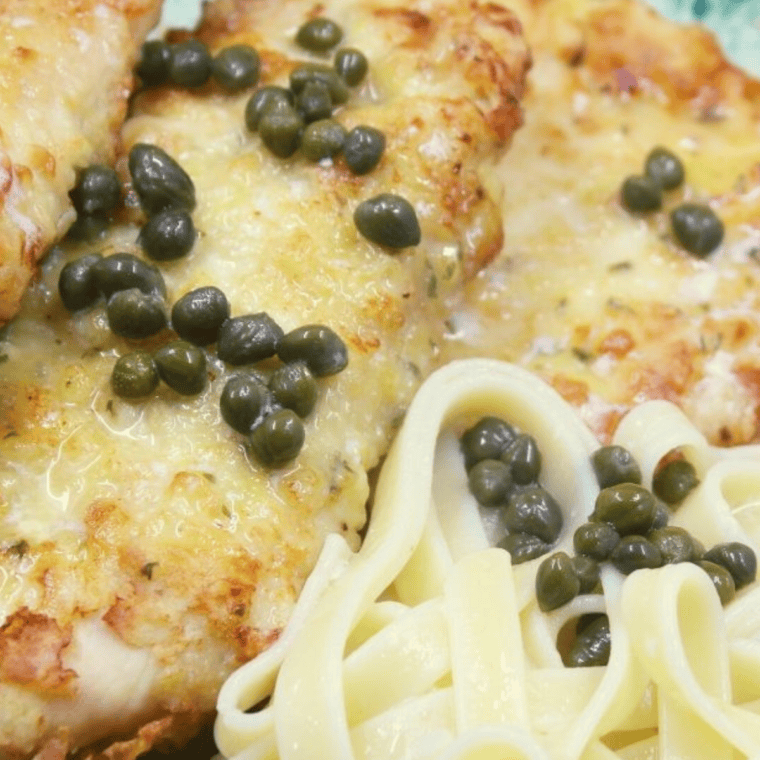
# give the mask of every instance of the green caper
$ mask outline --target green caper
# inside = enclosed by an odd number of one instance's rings
[[[696,537],[692,536],[693,549],[694,557],[692,561],[695,562],[700,560],[704,558],[706,553],[704,545],[699,541]]]
[[[217,337],[217,353],[220,359],[231,365],[240,365],[253,363],[274,356],[277,352],[283,337],[283,332],[279,325],[265,312],[235,317],[227,320],[222,324]]]
[[[223,323],[229,318],[230,307],[226,297],[221,290],[213,286],[204,286],[191,291],[184,295],[174,304],[171,314],[172,327],[182,339],[199,346],[204,346],[216,342],[219,331]]]
[[[718,594],[721,604],[725,605],[735,597],[736,591],[734,580],[730,572],[722,566],[710,561],[704,560],[700,560],[696,564],[704,570],[712,582]]]
[[[511,532],[522,532],[537,536],[547,543],[553,543],[558,537],[562,528],[563,520],[562,510],[552,495],[540,486],[532,485],[512,492],[508,497],[507,506],[504,516],[507,529]]]
[[[334,66],[337,72],[349,86],[354,86],[359,84],[363,80],[367,73],[368,69],[368,61],[365,55],[360,51],[354,48],[341,48],[336,52],[334,60]]]
[[[655,514],[655,500],[651,492],[639,485],[630,483],[622,483],[601,490],[596,498],[594,511],[591,517],[592,521],[610,523],[621,536],[632,534],[644,535],[651,529]]]
[[[579,526],[576,530],[573,537],[574,548],[576,552],[590,557],[600,562],[608,559],[620,539],[619,533],[610,525],[605,523],[588,522]]]
[[[671,514],[667,505],[660,499],[656,497],[655,502],[655,515],[652,523],[651,530],[663,528],[668,524]]]
[[[308,63],[299,66],[292,70],[289,78],[290,88],[296,95],[301,92],[308,82],[318,81],[327,86],[333,105],[339,105],[344,103],[349,99],[350,92],[345,82],[333,68],[324,65]]]
[[[323,377],[339,373],[348,365],[348,355],[346,346],[342,339],[329,327],[317,324],[312,324],[296,328],[285,335],[279,344],[277,351],[279,358],[284,362],[304,361],[312,373],[317,377]]]
[[[192,344],[182,340],[177,340],[169,343],[157,350],[154,357],[161,379],[174,390],[183,395],[197,395],[205,388],[208,379],[207,374],[206,357],[203,350]]]
[[[151,355],[144,351],[136,351],[121,356],[116,362],[112,371],[111,380],[112,389],[117,396],[130,399],[141,398],[149,395],[157,388],[159,381],[158,369]]]
[[[294,106],[294,100],[293,93],[289,90],[280,86],[268,85],[257,90],[247,102],[245,110],[245,120],[247,128],[253,132],[257,131],[261,117],[269,108],[285,105]]]
[[[282,409],[265,417],[263,421],[254,427],[249,436],[252,451],[259,462],[269,467],[275,467],[283,465],[293,460],[301,450],[305,437],[305,433],[303,425],[296,413],[289,409]]]
[[[62,269],[59,276],[58,285],[59,294],[64,305],[70,312],[85,308],[91,305],[97,300],[99,293],[93,270],[94,265],[98,263],[103,257],[99,254],[86,254],[66,264]]]
[[[340,26],[330,19],[320,17],[309,20],[298,29],[296,36],[296,42],[302,47],[313,52],[324,52],[336,46],[341,40],[343,36],[343,32]]]
[[[544,555],[549,551],[550,546],[542,541],[538,537],[523,533],[512,533],[507,535],[496,545],[510,553],[512,565],[517,565]]]
[[[237,44],[223,49],[213,58],[211,73],[216,82],[230,92],[236,92],[254,86],[258,81],[260,70],[260,57],[254,48],[246,44]]]
[[[505,502],[512,484],[509,466],[498,460],[490,459],[485,459],[474,465],[468,473],[468,481],[469,489],[480,505],[491,507],[500,505]]]
[[[108,298],[115,292],[132,288],[138,288],[145,294],[165,295],[166,289],[163,277],[157,267],[144,261],[129,253],[116,253],[95,262],[92,267],[92,274],[98,291]]]
[[[544,560],[540,565],[535,578],[535,586],[537,601],[541,610],[547,612],[558,608],[569,602],[578,595],[580,588],[580,582],[575,573],[572,561],[565,552],[556,552]]]
[[[679,504],[699,483],[695,468],[691,463],[683,459],[677,459],[669,462],[657,470],[653,478],[652,489],[655,494],[665,502],[672,505]]]
[[[421,240],[421,230],[414,207],[403,197],[390,193],[382,193],[361,203],[355,208],[354,221],[359,232],[370,241],[389,248],[398,249],[418,245]]]
[[[268,385],[275,402],[281,406],[293,410],[299,417],[304,418],[310,414],[316,403],[318,392],[316,381],[305,362],[296,362],[286,364],[274,371],[269,381]]]
[[[468,470],[478,462],[485,459],[499,459],[516,435],[514,428],[507,422],[497,417],[491,416],[485,416],[465,431],[461,437],[460,444],[465,461],[465,466]]]
[[[196,232],[190,213],[184,209],[166,209],[151,216],[140,231],[137,242],[151,259],[159,261],[168,261],[177,259],[187,255],[193,247],[196,237]]]
[[[69,195],[76,210],[80,215],[104,215],[113,210],[119,203],[121,196],[121,183],[114,169],[101,164],[92,164],[78,173],[76,185]]]
[[[663,528],[652,530],[646,538],[659,549],[663,559],[663,564],[673,564],[683,562],[691,562],[696,560],[694,543],[690,534],[684,529],[675,525]]]
[[[286,158],[290,156],[298,149],[304,125],[303,119],[294,108],[287,104],[279,104],[268,107],[261,116],[258,123],[258,131],[265,146],[275,155],[281,158]]]
[[[172,81],[179,86],[193,88],[202,86],[210,79],[212,71],[212,58],[205,44],[198,40],[191,39],[183,42],[172,44],[170,50],[171,56],[169,66],[169,75]]]
[[[662,566],[663,562],[662,554],[657,547],[642,536],[634,535],[622,537],[610,556],[611,563],[621,572],[627,575],[639,569],[646,568],[657,568]]]
[[[270,413],[273,408],[273,400],[262,375],[254,372],[232,376],[226,383],[220,397],[220,410],[224,421],[239,433],[248,434],[255,425],[263,419],[264,415]]]
[[[611,639],[608,615],[601,615],[596,617],[578,632],[574,644],[563,657],[563,664],[567,667],[583,667],[604,666],[608,664],[611,651]]]
[[[350,130],[347,135],[343,149],[343,157],[348,167],[354,174],[361,175],[368,173],[377,166],[383,154],[386,144],[385,135],[379,130],[371,126],[359,125]]]
[[[594,452],[591,459],[600,489],[626,482],[640,484],[642,479],[640,468],[630,452],[618,445],[602,446]]]
[[[191,211],[195,206],[195,189],[192,180],[180,165],[162,149],[155,145],[137,143],[130,149],[128,163],[133,187],[139,198],[141,206],[148,215],[153,214],[168,208],[184,208]]]
[[[600,579],[600,570],[599,565],[595,560],[588,556],[580,554],[571,558],[575,575],[578,577],[580,584],[579,594],[586,594],[590,593],[598,586]]]
[[[296,98],[296,108],[306,124],[321,119],[326,119],[330,117],[332,113],[332,102],[328,88],[324,83],[317,81],[306,82],[306,84]]]
[[[71,241],[92,243],[104,236],[109,226],[109,221],[107,216],[99,215],[78,215],[71,226],[66,233],[66,238]]]
[[[300,149],[304,156],[308,159],[316,162],[333,156],[340,152],[343,146],[346,134],[345,128],[339,123],[331,119],[321,119],[307,125],[302,135]]]
[[[644,213],[660,209],[662,204],[662,191],[660,185],[649,176],[628,176],[621,187],[621,200],[624,206],[631,212]]]
[[[730,572],[735,584],[736,590],[741,589],[755,580],[757,571],[757,559],[754,551],[748,546],[739,542],[730,542],[715,545],[704,554],[704,559],[721,566]]]
[[[146,294],[136,287],[115,292],[107,301],[106,312],[110,329],[113,333],[122,337],[133,339],[142,339],[155,334],[166,326],[167,321],[165,304],[161,298],[153,294]]]
[[[684,203],[673,210],[670,215],[672,229],[681,246],[687,251],[697,257],[702,258],[714,251],[721,244],[724,234],[724,227],[722,222],[712,209],[708,206],[694,203]]]
[[[513,482],[519,485],[525,485],[536,482],[540,473],[541,465],[541,454],[535,438],[525,433],[519,433],[511,442],[501,456],[501,460],[509,466]]]
[[[169,44],[161,40],[148,40],[142,46],[140,59],[135,67],[135,71],[145,87],[153,87],[164,83],[169,77],[169,69],[171,58],[171,52]]]
[[[683,182],[685,174],[682,162],[674,153],[663,147],[655,147],[648,155],[645,162],[645,174],[664,189],[669,190],[675,189]]]

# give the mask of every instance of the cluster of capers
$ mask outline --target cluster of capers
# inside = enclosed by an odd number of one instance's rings
[[[519,564],[547,553],[560,534],[563,523],[562,510],[551,494],[539,484],[541,465],[541,454],[535,439],[530,435],[520,432],[501,418],[489,416],[482,418],[463,433],[460,443],[468,475],[468,488],[482,507],[503,510],[504,520],[509,533],[498,545],[510,552],[513,564]]]
[[[619,446],[605,446],[596,451],[591,459],[600,488],[590,520],[579,527],[572,538],[576,556],[570,557],[564,552],[556,552],[541,563],[536,576],[536,594],[539,607],[544,611],[557,609],[580,594],[600,592],[599,565],[606,560],[622,573],[629,574],[638,569],[659,567],[680,562],[693,562],[703,569],[711,579],[723,604],[731,600],[737,590],[754,580],[756,573],[756,558],[751,548],[737,542],[716,545],[707,552],[699,541],[683,528],[668,525],[671,509],[677,507],[699,482],[694,467],[686,459],[672,458],[659,467],[653,479],[652,492],[641,486],[641,471],[629,451]]]
[[[663,206],[663,191],[676,189],[684,182],[685,173],[682,161],[673,153],[664,147],[656,147],[646,157],[643,175],[631,175],[624,180],[621,190],[621,201],[628,210],[637,213],[645,213],[657,211]],[[723,223],[709,206],[685,201],[670,212],[670,219],[672,230],[682,247],[690,253],[701,258],[706,256],[718,247],[723,239],[724,231]]]
[[[224,48],[213,58],[204,42],[196,39],[190,39],[179,43],[171,44],[158,40],[150,40],[143,44],[140,59],[135,69],[145,88],[168,84],[190,88],[201,87],[212,79],[224,89],[233,92],[253,86],[257,83],[260,71],[260,59],[255,49],[245,44],[238,44]]]

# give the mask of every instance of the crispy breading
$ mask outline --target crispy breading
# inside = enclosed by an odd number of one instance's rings
[[[68,194],[76,182],[76,170],[97,161],[111,163],[115,156],[120,126],[126,113],[127,100],[132,88],[132,69],[141,43],[158,18],[161,0],[4,0],[0,5],[0,211],[0,326],[16,313],[23,292],[49,245],[64,234],[76,216]]]
[[[209,350],[209,388],[197,397],[182,397],[165,387],[143,402],[115,398],[108,382],[115,358],[136,345],[109,333],[102,304],[69,316],[55,293],[61,265],[88,248],[56,249],[7,333],[1,397],[4,437],[0,444],[0,571],[9,577],[0,597],[0,620],[23,607],[73,633],[62,653],[63,666],[77,673],[68,684],[74,696],[52,699],[35,684],[0,683],[0,701],[20,706],[10,719],[0,710],[0,756],[29,753],[65,726],[72,750],[116,733],[122,738],[169,715],[195,724],[212,711],[218,689],[231,670],[277,640],[327,532],[340,532],[357,547],[369,490],[367,471],[380,461],[415,389],[436,363],[437,348],[431,342],[453,296],[501,247],[502,231],[497,202],[485,188],[492,168],[522,118],[519,102],[530,60],[514,14],[493,4],[351,2],[335,0],[318,8],[345,28],[345,43],[361,48],[371,61],[368,78],[334,116],[347,127],[367,123],[385,132],[387,150],[371,174],[354,176],[341,159],[316,165],[299,156],[277,159],[245,128],[243,112],[250,93],[229,96],[211,84],[197,91],[162,88],[140,94],[122,133],[125,150],[138,141],[159,144],[181,163],[195,182],[198,203],[192,215],[200,236],[187,258],[162,266],[170,303],[197,286],[214,284],[224,289],[235,315],[266,311],[287,331],[305,323],[324,323],[348,344],[349,365],[341,374],[320,380],[318,406],[306,421],[306,444],[293,464],[270,472],[249,457],[244,438],[221,422],[218,397],[231,371]],[[292,43],[295,30],[317,8],[308,1],[213,3],[198,34],[213,49],[248,41],[261,52],[263,83],[284,83],[297,62],[315,58]],[[357,203],[381,192],[398,192],[414,205],[423,232],[420,246],[390,252],[360,236],[352,218]],[[97,250],[141,252],[135,241],[144,216],[131,204]],[[120,746],[113,756],[132,757],[150,742],[143,737]],[[168,330],[142,344],[150,350],[172,339]],[[156,735],[177,735],[169,722]]]

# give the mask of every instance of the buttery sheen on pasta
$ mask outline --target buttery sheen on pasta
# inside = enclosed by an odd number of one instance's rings
[[[475,359],[453,362],[433,374],[417,393],[379,478],[368,534],[361,549],[354,554],[339,535],[330,535],[284,634],[272,648],[239,669],[226,683],[219,696],[216,739],[223,756],[240,760],[335,758],[341,760],[455,760],[556,759],[751,758],[760,757],[760,583],[749,585],[724,610],[706,573],[690,563],[637,571],[626,578],[609,566],[602,570],[603,595],[583,595],[548,615],[539,611],[533,591],[538,559],[513,567],[508,552],[491,546],[500,528],[482,520],[467,485],[456,433],[485,413],[501,416],[535,437],[544,455],[543,483],[562,502],[566,521],[557,549],[572,551],[572,535],[591,510],[598,488],[588,457],[599,446],[573,409],[550,387],[522,368],[496,361]],[[676,448],[696,467],[701,482],[672,518],[706,544],[737,540],[760,549],[760,447],[713,448],[673,404],[653,400],[628,413],[613,438],[638,459],[647,485],[660,458]],[[564,668],[555,641],[565,622],[589,612],[607,612],[613,644],[607,667]],[[262,710],[246,711],[272,694]]]

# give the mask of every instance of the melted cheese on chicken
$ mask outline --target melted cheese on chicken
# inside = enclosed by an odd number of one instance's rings
[[[292,465],[269,472],[249,458],[243,438],[221,422],[218,397],[230,372],[210,351],[208,388],[196,398],[181,397],[163,385],[148,401],[128,402],[115,397],[108,382],[115,359],[135,345],[109,332],[102,304],[71,316],[64,311],[55,288],[62,264],[89,249],[55,249],[6,335],[0,386],[0,694],[0,756],[24,756],[47,741],[75,749],[101,738],[142,730],[118,756],[131,757],[162,733],[175,736],[210,712],[224,677],[277,638],[327,533],[341,532],[356,546],[369,490],[367,471],[378,463],[418,384],[436,363],[431,339],[462,283],[497,254],[503,237],[498,207],[483,186],[487,176],[521,118],[519,103],[529,59],[514,14],[496,5],[473,3],[461,8],[426,2],[404,4],[334,1],[320,5],[320,12],[342,24],[346,43],[364,50],[370,61],[369,77],[336,116],[346,127],[367,123],[384,131],[388,143],[380,165],[368,176],[354,177],[340,159],[315,165],[298,156],[278,160],[245,128],[243,114],[249,93],[231,97],[210,85],[197,92],[163,88],[140,95],[122,133],[126,149],[136,142],[158,143],[180,162],[196,183],[198,241],[186,259],[162,265],[170,304],[193,287],[214,284],[224,289],[235,315],[266,311],[287,331],[306,323],[326,323],[342,336],[349,348],[349,366],[342,374],[321,380],[317,407],[306,422],[306,444]],[[213,49],[249,41],[262,55],[262,82],[284,83],[296,62],[312,58],[292,42],[297,27],[316,11],[309,2],[270,2],[212,4],[198,35]],[[423,229],[421,245],[394,253],[361,238],[351,217],[358,202],[381,192],[397,192],[414,204]],[[140,253],[135,241],[143,218],[130,196],[120,224],[95,248],[105,255],[119,250]],[[169,330],[141,344],[152,350],[174,337]]]

